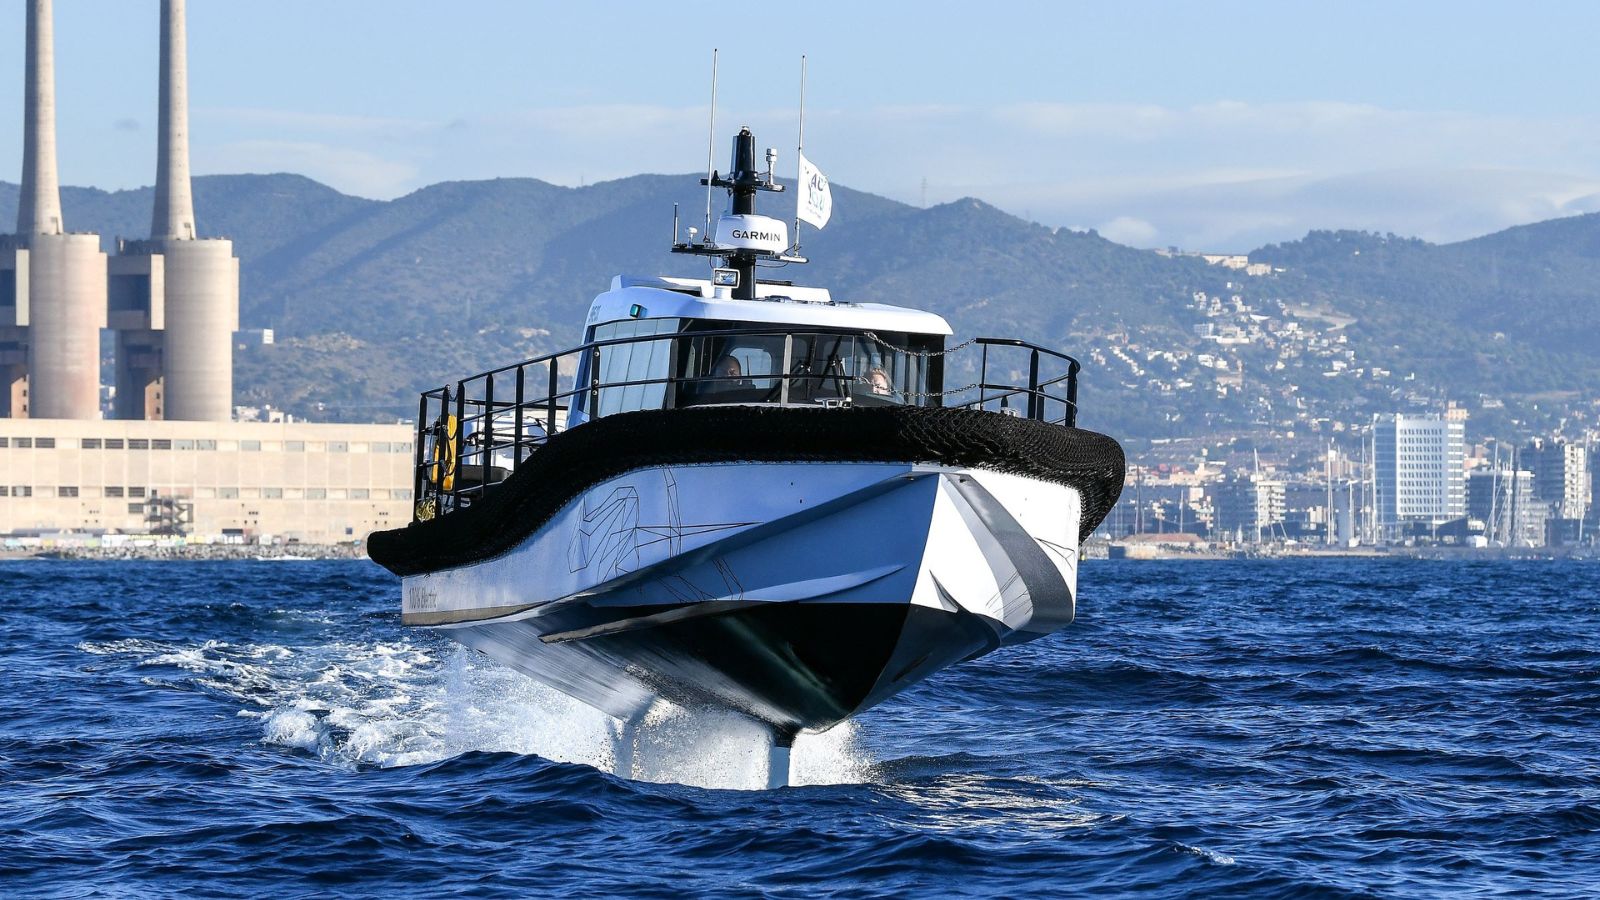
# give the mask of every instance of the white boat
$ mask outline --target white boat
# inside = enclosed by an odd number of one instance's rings
[[[624,735],[658,701],[735,710],[768,725],[773,735],[772,784],[787,779],[787,749],[798,732],[824,730],[955,663],[1052,633],[1073,622],[1079,545],[1116,502],[1123,481],[1124,455],[1114,439],[1076,428],[1076,360],[1018,339],[979,338],[952,345],[947,322],[928,311],[835,298],[825,289],[758,280],[758,266],[773,260],[796,262],[784,222],[754,214],[755,193],[783,189],[755,167],[754,137],[743,129],[735,140],[732,173],[707,179],[731,194],[731,209],[703,239],[675,242],[673,250],[719,261],[708,279],[617,277],[589,308],[582,346],[500,368],[424,394],[418,412],[416,522],[370,537],[369,554],[402,578],[403,623],[437,631],[622,720]]]

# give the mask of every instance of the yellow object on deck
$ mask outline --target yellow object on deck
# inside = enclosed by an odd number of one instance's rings
[[[442,418],[440,432],[435,439],[432,451],[432,464],[429,471],[429,481],[441,490],[447,492],[453,490],[457,467],[456,441],[459,431],[459,423],[456,416],[447,414]]]

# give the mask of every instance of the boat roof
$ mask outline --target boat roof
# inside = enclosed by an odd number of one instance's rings
[[[925,311],[883,304],[834,301],[826,289],[774,283],[758,283],[756,300],[736,300],[727,295],[727,288],[714,288],[709,280],[668,277],[616,276],[610,290],[594,298],[585,324],[590,326],[628,319],[681,318],[783,325],[790,324],[867,331],[885,331],[948,336],[953,331],[941,316]]]

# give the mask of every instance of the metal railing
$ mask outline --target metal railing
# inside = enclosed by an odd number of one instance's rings
[[[979,409],[1071,427],[1076,423],[1078,361],[1068,355],[1016,339],[976,338],[944,351],[896,347],[869,333],[790,326],[750,327],[643,335],[602,340],[484,372],[421,394],[417,414],[414,467],[417,520],[424,520],[469,505],[495,484],[505,479],[554,435],[564,430],[575,401],[585,421],[615,412],[724,403],[820,404],[825,406],[906,405]],[[798,340],[813,348],[818,338],[875,343],[877,356],[898,354],[921,360],[918,383],[892,385],[888,392],[870,390],[864,373],[835,356],[824,361],[794,357]],[[721,341],[752,337],[782,340],[782,368],[767,373],[705,374],[686,372],[684,361],[695,341]],[[623,345],[667,344],[669,376],[602,380],[600,360]],[[627,388],[656,389],[661,402],[604,410],[601,400]],[[943,383],[962,384],[954,389],[943,389]],[[715,389],[739,388],[730,394]]]

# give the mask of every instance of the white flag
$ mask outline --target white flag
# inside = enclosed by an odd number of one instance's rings
[[[797,217],[819,229],[824,228],[830,218],[832,205],[831,194],[828,179],[800,153],[798,166]]]

